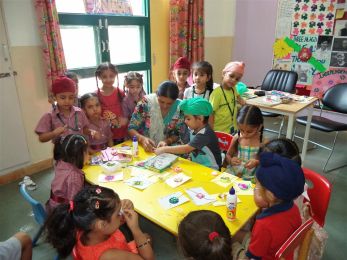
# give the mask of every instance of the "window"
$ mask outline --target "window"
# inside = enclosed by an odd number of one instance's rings
[[[125,73],[129,71],[138,71],[144,75],[144,88],[147,93],[151,93],[150,36],[149,7],[149,0],[56,0],[56,5],[59,16],[61,34],[67,69],[74,72],[79,75],[79,95],[96,90],[95,70],[100,63],[108,61],[116,65],[119,71],[119,87],[123,87],[123,81]]]

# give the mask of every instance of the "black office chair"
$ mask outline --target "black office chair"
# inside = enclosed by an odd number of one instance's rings
[[[298,75],[295,71],[277,70],[270,70],[266,75],[261,86],[260,85],[261,90],[268,91],[276,90],[279,91],[291,93],[295,93],[297,80],[298,79]],[[279,114],[268,112],[262,111],[262,115],[265,117],[276,117],[280,116]],[[282,132],[285,117],[283,115],[282,118],[280,128],[278,133],[278,137],[280,137]],[[265,129],[266,131],[273,132],[277,133],[278,132],[270,129]]]
[[[323,171],[326,172],[326,167],[333,153],[335,146],[336,141],[339,131],[347,131],[347,123],[340,122],[332,120],[322,116],[323,105],[331,109],[336,112],[347,114],[347,83],[342,83],[334,86],[328,89],[325,93],[322,99],[322,104],[319,116],[313,116],[311,123],[311,128],[321,131],[326,132],[336,132],[332,147],[328,147],[313,141],[309,140],[309,142],[326,149],[331,151],[327,160],[323,168]],[[307,120],[307,116],[299,117],[296,120],[297,123],[306,126]],[[294,134],[294,138],[296,137],[300,139],[304,138],[295,135],[296,129],[295,127]]]

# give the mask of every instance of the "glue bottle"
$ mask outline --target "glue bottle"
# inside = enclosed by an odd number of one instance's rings
[[[132,145],[132,149],[133,157],[138,157],[138,142],[137,137],[135,134],[133,137]]]
[[[235,190],[232,186],[228,193],[226,199],[227,215],[227,219],[230,221],[232,221],[236,219],[236,213],[237,201],[237,197],[235,191]]]

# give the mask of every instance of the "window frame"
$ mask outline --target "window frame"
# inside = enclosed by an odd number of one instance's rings
[[[102,40],[108,41],[108,32],[104,25],[112,26],[133,25],[140,26],[142,37],[141,49],[144,50],[144,61],[140,62],[123,64],[115,64],[120,74],[130,71],[147,71],[147,86],[144,86],[147,93],[152,93],[152,80],[151,73],[152,73],[151,62],[150,27],[150,16],[149,9],[150,11],[149,0],[144,0],[144,16],[130,16],[106,14],[92,14],[70,13],[58,13],[59,23],[62,26],[93,26],[95,39],[96,53],[97,64],[104,62],[110,61],[110,55],[109,51],[102,51]],[[74,72],[82,78],[93,77],[95,74],[96,67],[85,67],[81,68],[70,69],[68,70]]]

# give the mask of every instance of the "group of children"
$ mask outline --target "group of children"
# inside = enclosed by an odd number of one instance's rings
[[[54,141],[54,160],[55,176],[51,186],[51,195],[45,207],[50,214],[47,221],[48,241],[52,243],[61,256],[67,256],[73,251],[84,259],[106,259],[114,257],[121,259],[154,259],[153,252],[149,237],[139,229],[137,216],[130,201],[122,202],[112,190],[96,186],[84,187],[84,175],[81,168],[89,161],[89,153],[123,142],[127,135],[127,126],[137,103],[144,95],[142,75],[136,72],[130,72],[126,75],[123,90],[113,84],[118,80],[118,72],[115,66],[110,63],[103,63],[96,69],[97,89],[95,93],[88,93],[79,98],[79,103],[75,100],[77,87],[73,79],[65,76],[56,79],[51,87],[55,104],[51,112],[46,113],[40,120],[35,130],[41,142]],[[186,58],[180,57],[173,66],[173,75],[179,90],[179,97],[183,98],[179,107],[185,116],[184,120],[190,135],[186,144],[174,146],[160,146],[153,151],[157,154],[166,152],[178,154],[190,154],[193,161],[218,170],[222,167],[222,157],[214,130],[235,134],[232,143],[226,154],[224,165],[229,172],[245,179],[256,180],[255,201],[259,207],[271,209],[275,207],[274,212],[284,212],[294,207],[291,202],[298,192],[291,194],[289,190],[285,197],[278,190],[277,183],[270,184],[278,170],[288,182],[286,174],[298,175],[302,174],[300,164],[295,165],[275,148],[269,148],[271,153],[259,155],[263,140],[263,118],[259,108],[247,105],[237,92],[236,85],[243,76],[245,64],[241,62],[230,62],[223,68],[221,85],[213,89],[212,68],[211,64],[205,61],[193,63],[192,67]],[[183,254],[198,259],[231,259],[231,240],[229,232],[221,218],[210,212],[201,211],[189,214],[179,226],[179,241]],[[252,233],[250,247],[244,245],[248,258],[264,257],[270,255],[276,246],[271,244],[268,248],[260,250],[259,239],[273,231],[264,230],[259,223],[256,234]],[[130,239],[126,238],[119,229],[125,222],[130,230]],[[194,84],[190,87],[187,81],[191,69]],[[297,220],[287,231],[292,231],[299,226]],[[192,233],[201,234],[193,240]],[[102,81],[102,86],[98,87],[98,80]],[[128,241],[135,240],[135,246]],[[264,218],[274,213],[270,211]],[[200,225],[204,225],[207,229],[201,229]],[[242,108],[237,111],[238,103]],[[295,173],[287,172],[289,168]],[[81,108],[74,105],[79,104]]]

